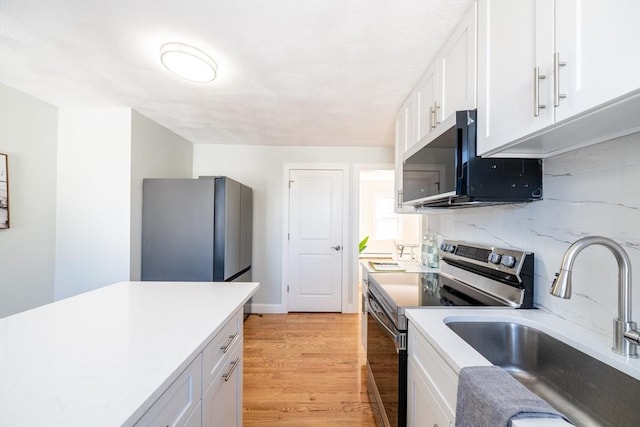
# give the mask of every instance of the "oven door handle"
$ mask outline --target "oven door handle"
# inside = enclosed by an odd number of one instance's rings
[[[368,312],[377,322],[393,339],[396,348],[396,352],[399,353],[400,350],[406,350],[406,335],[401,333],[397,334],[387,326],[378,313],[380,309],[377,303],[370,298],[369,299],[369,304],[371,308]]]

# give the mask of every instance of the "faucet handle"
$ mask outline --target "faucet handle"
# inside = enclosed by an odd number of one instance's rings
[[[639,358],[638,349],[640,345],[640,332],[638,329],[637,323],[632,321],[628,322],[624,322],[617,318],[614,321],[614,341],[612,350],[616,353],[632,358]]]
[[[639,345],[640,345],[640,332],[634,329],[627,331],[624,333],[624,337],[628,340],[633,342],[634,344]]]

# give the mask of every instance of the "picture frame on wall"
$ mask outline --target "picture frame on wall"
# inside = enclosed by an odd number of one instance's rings
[[[6,154],[0,153],[0,229],[9,229],[9,201],[8,170],[8,157]]]

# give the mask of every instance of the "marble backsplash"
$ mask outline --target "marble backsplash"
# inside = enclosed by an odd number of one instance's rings
[[[549,295],[550,284],[559,268],[562,256],[571,243],[584,236],[599,235],[611,238],[623,246],[632,261],[633,299],[633,320],[640,323],[640,234],[640,133],[621,138],[549,158],[544,160],[544,200],[525,204],[440,211],[423,215],[423,229],[433,229],[443,238],[463,240],[535,252],[535,303],[538,308],[550,311],[564,318],[603,335],[612,336],[613,318],[617,316],[618,272],[616,260],[606,248],[595,246],[587,247],[576,259],[573,276],[573,295],[568,301]]]

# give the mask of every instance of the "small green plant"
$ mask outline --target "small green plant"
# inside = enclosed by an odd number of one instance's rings
[[[369,236],[365,236],[359,243],[359,253],[361,253],[366,249],[368,240],[369,240]]]

